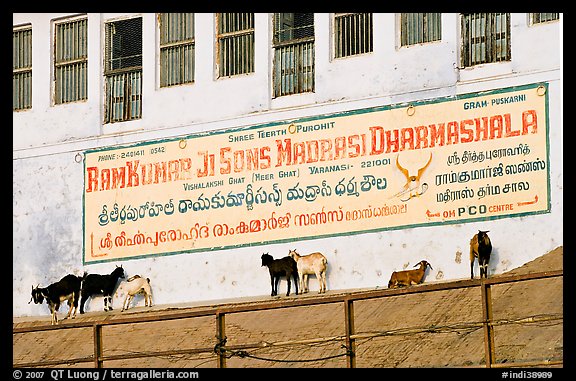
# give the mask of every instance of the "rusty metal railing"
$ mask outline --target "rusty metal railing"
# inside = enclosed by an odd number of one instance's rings
[[[563,365],[563,360],[550,360],[500,364],[495,363],[494,326],[506,324],[506,322],[494,320],[492,314],[492,300],[491,289],[493,285],[559,277],[563,277],[563,270],[503,276],[486,279],[469,279],[446,282],[422,284],[417,286],[394,289],[381,289],[331,295],[326,294],[299,298],[264,301],[257,304],[235,304],[201,307],[190,311],[165,312],[161,315],[119,317],[111,320],[97,321],[79,321],[58,325],[40,325],[13,328],[13,335],[44,331],[86,328],[92,328],[93,333],[94,351],[92,356],[61,360],[46,360],[12,364],[16,368],[39,367],[92,362],[95,368],[100,368],[107,361],[163,356],[205,353],[216,353],[216,367],[226,368],[227,352],[252,348],[259,348],[258,344],[226,346],[226,331],[225,316],[231,314],[293,307],[310,306],[334,303],[344,303],[345,335],[338,338],[345,342],[347,361],[347,367],[352,368],[356,367],[356,340],[367,337],[364,333],[355,333],[354,310],[354,302],[371,299],[385,298],[394,296],[477,287],[481,288],[483,322],[476,323],[484,330],[485,367],[510,367]],[[109,326],[166,321],[191,318],[205,317],[214,315],[215,319],[217,344],[213,347],[112,355],[104,355],[102,327]]]

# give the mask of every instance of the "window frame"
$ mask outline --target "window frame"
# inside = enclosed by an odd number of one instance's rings
[[[195,82],[196,58],[196,40],[195,36],[196,32],[195,28],[196,22],[195,13],[157,13],[158,36],[158,65],[159,71],[158,75],[159,81],[159,88],[167,88],[175,86],[191,84]],[[191,37],[187,36],[185,32],[180,34],[175,40],[163,41],[164,32],[162,22],[163,15],[176,15],[189,15],[191,19],[189,20],[191,24],[190,28],[192,32]],[[167,76],[170,69],[165,66],[170,60],[171,65],[175,65],[174,61],[163,57],[164,52],[172,51],[178,54],[178,78],[171,80],[174,76],[168,78]],[[187,59],[191,61],[188,62],[191,67],[187,70],[188,64],[184,63]],[[190,49],[189,56],[187,54],[187,49]],[[182,30],[181,26],[179,29]]]
[[[286,13],[272,13],[272,20],[272,96],[273,99],[285,96],[309,93],[313,93],[315,89],[315,26],[314,13],[307,13],[312,19],[312,24],[304,25],[296,25],[294,18],[295,13],[291,13],[293,26],[290,28],[278,28],[282,20],[284,20]],[[294,32],[308,33],[305,28],[311,28],[311,36],[305,36],[298,35]],[[287,33],[291,36],[287,38],[279,38],[280,33]],[[280,63],[289,61],[295,63],[290,66],[284,66]]]
[[[373,53],[374,49],[374,20],[373,13],[333,13],[332,18],[332,28],[333,58],[336,59],[348,58],[366,54]],[[341,23],[356,23],[363,16],[364,24],[368,23],[363,29],[361,24],[355,27],[351,25],[349,30],[345,25],[341,27]],[[363,31],[362,36],[358,35]],[[361,39],[365,40],[362,44]],[[347,34],[349,37],[345,37]],[[368,37],[364,39],[362,37]]]
[[[460,21],[460,62],[462,68],[468,68],[486,64],[509,62],[512,60],[511,51],[511,13],[463,13],[459,15]],[[492,25],[496,25],[500,22],[497,18],[505,16],[505,31],[501,28],[497,31],[492,30]],[[478,21],[482,23],[482,15],[485,15],[484,25],[479,28],[480,33],[472,35],[471,29],[476,29],[476,25],[472,26],[472,23]],[[505,51],[502,58],[498,56],[502,53],[502,48],[498,48],[501,39],[505,41]],[[478,51],[481,57],[477,59],[472,58]],[[472,52],[473,45],[476,45],[476,52]],[[469,43],[469,40],[474,40],[479,42]],[[467,18],[473,14],[475,18]]]
[[[52,98],[52,104],[55,105],[67,104],[77,102],[86,101],[88,97],[88,16],[85,14],[53,21],[53,46],[52,55],[53,59]],[[82,36],[85,44],[85,55],[67,60],[63,59],[59,61],[57,49],[58,43],[58,28],[65,24],[72,24],[85,21],[84,35]],[[78,80],[83,76],[83,84],[80,90],[76,92],[77,96],[71,96],[72,99],[62,100],[63,96],[59,96],[58,89],[63,87],[58,84],[58,73],[60,68],[64,69],[71,67],[73,71],[76,65],[83,65],[85,69],[79,68],[80,72]],[[84,75],[80,74],[83,69]]]
[[[33,62],[33,51],[32,47],[33,43],[32,24],[13,26],[13,111],[26,111],[32,109],[32,84]],[[29,37],[25,36],[17,40],[20,41],[25,38],[30,40],[28,41],[23,41],[29,46],[25,47],[24,57],[20,54],[21,50],[17,49],[19,53],[16,57],[16,48],[14,45],[15,34],[25,33],[29,32]],[[15,96],[18,100],[16,107],[14,106]],[[18,81],[19,86],[14,86],[16,81]],[[18,61],[18,65],[14,67],[15,62]],[[20,79],[23,75],[27,76]],[[18,92],[16,95],[15,93],[18,88]]]
[[[215,60],[216,78],[228,78],[255,73],[255,13],[215,13]],[[223,31],[224,27],[222,23],[224,19],[224,15],[242,15],[251,17],[251,27],[249,18],[246,25],[228,25],[228,27],[239,27],[244,26],[244,29],[228,30]],[[229,58],[225,63],[223,57]],[[247,53],[243,55],[242,52]]]
[[[143,50],[143,16],[132,17],[105,21],[104,27],[104,124],[108,124],[141,119],[142,117]],[[131,56],[120,56],[121,59],[133,58],[139,56],[140,63],[117,68],[113,67],[112,61],[119,58],[112,58],[111,49],[114,50],[114,41],[109,34],[110,25],[135,20],[140,19],[140,54]],[[114,101],[118,99],[122,102]],[[121,113],[120,117],[116,116]]]
[[[557,22],[560,20],[560,13],[546,13],[546,15],[557,15],[557,17],[544,20],[536,20],[536,15],[541,15],[544,13],[529,13],[529,26],[548,24],[548,23]]]
[[[398,15],[399,31],[399,47],[406,47],[423,44],[438,42],[442,40],[442,13],[401,13]],[[418,22],[418,26],[421,31],[421,38],[416,37],[411,39],[411,35],[415,32],[407,28],[411,23],[407,15],[420,15],[422,16],[418,19],[423,21],[421,26]],[[432,23],[436,20],[430,20],[433,16],[431,15],[438,15],[438,19],[437,32],[433,25],[432,30],[434,30],[434,35],[431,35],[430,28],[426,28],[426,24]]]

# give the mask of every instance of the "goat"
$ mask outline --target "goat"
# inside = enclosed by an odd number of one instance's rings
[[[281,276],[286,276],[287,284],[288,282],[286,296],[289,296],[291,288],[291,283],[290,278],[293,277],[294,283],[296,290],[296,296],[298,293],[298,271],[296,261],[292,258],[288,256],[279,259],[275,259],[267,253],[265,253],[261,256],[262,266],[267,266],[270,274],[272,291],[270,296],[276,296],[278,293],[278,285]]]
[[[424,279],[425,272],[427,267],[433,269],[430,263],[425,260],[422,260],[413,267],[419,266],[419,269],[412,270],[394,271],[391,275],[391,277],[388,284],[388,288],[396,288],[400,287],[413,285],[422,283]]]
[[[475,258],[478,258],[478,263],[480,271],[480,278],[488,278],[488,265],[490,258],[492,247],[491,241],[487,234],[490,231],[483,231],[479,230],[473,237],[470,241],[470,257],[471,279],[474,279],[474,264]]]
[[[297,253],[296,250],[289,250],[289,256],[295,260],[297,264],[297,268],[299,276],[299,285],[301,294],[309,291],[308,286],[308,275],[315,275],[319,283],[319,293],[326,293],[326,278],[327,260],[324,255],[319,252],[316,252],[303,256]]]
[[[81,292],[80,313],[84,314],[84,304],[88,298],[94,295],[104,295],[104,311],[112,310],[112,295],[114,294],[119,278],[125,278],[124,270],[121,266],[117,266],[110,274],[103,275],[101,274],[87,274],[82,284]]]
[[[86,274],[85,272],[83,277],[70,274],[66,275],[60,280],[44,288],[36,287],[32,286],[31,299],[28,304],[34,300],[35,304],[42,304],[45,299],[51,312],[51,324],[53,325],[58,324],[58,320],[57,313],[62,302],[66,301],[68,302],[69,310],[67,315],[64,319],[71,317],[75,319],[78,306],[78,302],[80,297],[81,284]]]
[[[125,284],[124,289],[126,293],[126,297],[123,304],[121,312],[128,309],[132,300],[136,294],[144,293],[145,305],[147,307],[152,307],[152,295],[150,283],[150,278],[143,278],[139,275],[135,275],[129,278]]]

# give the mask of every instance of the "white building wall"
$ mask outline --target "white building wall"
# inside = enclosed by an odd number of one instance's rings
[[[477,229],[488,230],[495,247],[489,268],[491,274],[504,272],[530,261],[563,244],[563,185],[561,91],[561,21],[529,26],[526,13],[512,14],[512,61],[460,69],[459,14],[442,14],[442,41],[407,47],[399,47],[397,14],[374,14],[374,53],[343,59],[332,59],[331,13],[315,13],[316,57],[316,92],[272,99],[271,83],[272,53],[270,46],[272,25],[270,14],[256,14],[256,73],[229,78],[216,79],[214,59],[215,24],[212,13],[196,13],[196,70],[194,84],[159,89],[157,29],[154,14],[88,14],[88,101],[55,106],[51,102],[52,21],[72,14],[13,14],[13,26],[31,23],[33,31],[33,108],[13,115],[13,316],[48,314],[46,305],[28,304],[32,284],[46,286],[68,273],[108,273],[120,262],[129,274],[143,273],[152,280],[156,304],[184,303],[249,296],[269,297],[270,285],[267,269],[261,267],[260,255],[265,251],[278,258],[296,247],[301,253],[321,251],[329,258],[328,290],[386,287],[391,272],[412,266],[425,257],[433,266],[427,281],[469,278],[468,242]],[[82,236],[84,171],[81,154],[87,149],[112,146],[303,117],[495,89],[538,82],[549,82],[550,213],[497,220],[404,229],[277,244],[137,259],[89,265],[82,264]],[[140,120],[103,125],[103,22],[129,16],[143,16],[143,114]],[[102,310],[103,298],[94,298],[87,306],[86,311]],[[311,291],[319,289],[312,276]],[[281,293],[287,285],[281,281]]]

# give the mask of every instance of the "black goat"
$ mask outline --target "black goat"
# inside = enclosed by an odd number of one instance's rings
[[[125,278],[125,273],[122,266],[117,266],[111,273],[106,275],[98,274],[87,274],[82,284],[81,292],[80,313],[84,314],[84,304],[88,298],[94,295],[104,295],[104,311],[112,310],[112,296],[114,293],[118,284],[118,280],[121,278]]]
[[[487,234],[490,231],[483,231],[479,230],[473,237],[470,241],[470,259],[471,275],[471,279],[474,279],[474,264],[475,258],[478,258],[478,263],[480,271],[480,278],[488,278],[488,266],[492,250],[492,246],[491,241]]]
[[[275,259],[267,253],[265,253],[261,256],[262,262],[262,266],[267,266],[270,274],[272,291],[270,296],[276,296],[278,293],[278,285],[281,276],[285,276],[288,283],[286,296],[290,296],[291,284],[290,277],[293,277],[296,290],[296,294],[298,294],[298,275],[297,264],[295,260],[289,256],[284,257],[280,259]]]
[[[50,309],[52,318],[51,323],[53,325],[58,323],[57,313],[62,302],[66,301],[68,302],[69,310],[67,316],[63,319],[66,319],[70,317],[75,318],[80,297],[81,283],[86,274],[85,272],[83,278],[75,275],[69,274],[65,276],[60,280],[44,288],[36,287],[32,286],[31,299],[29,303],[33,300],[37,304],[42,304],[45,299]]]

